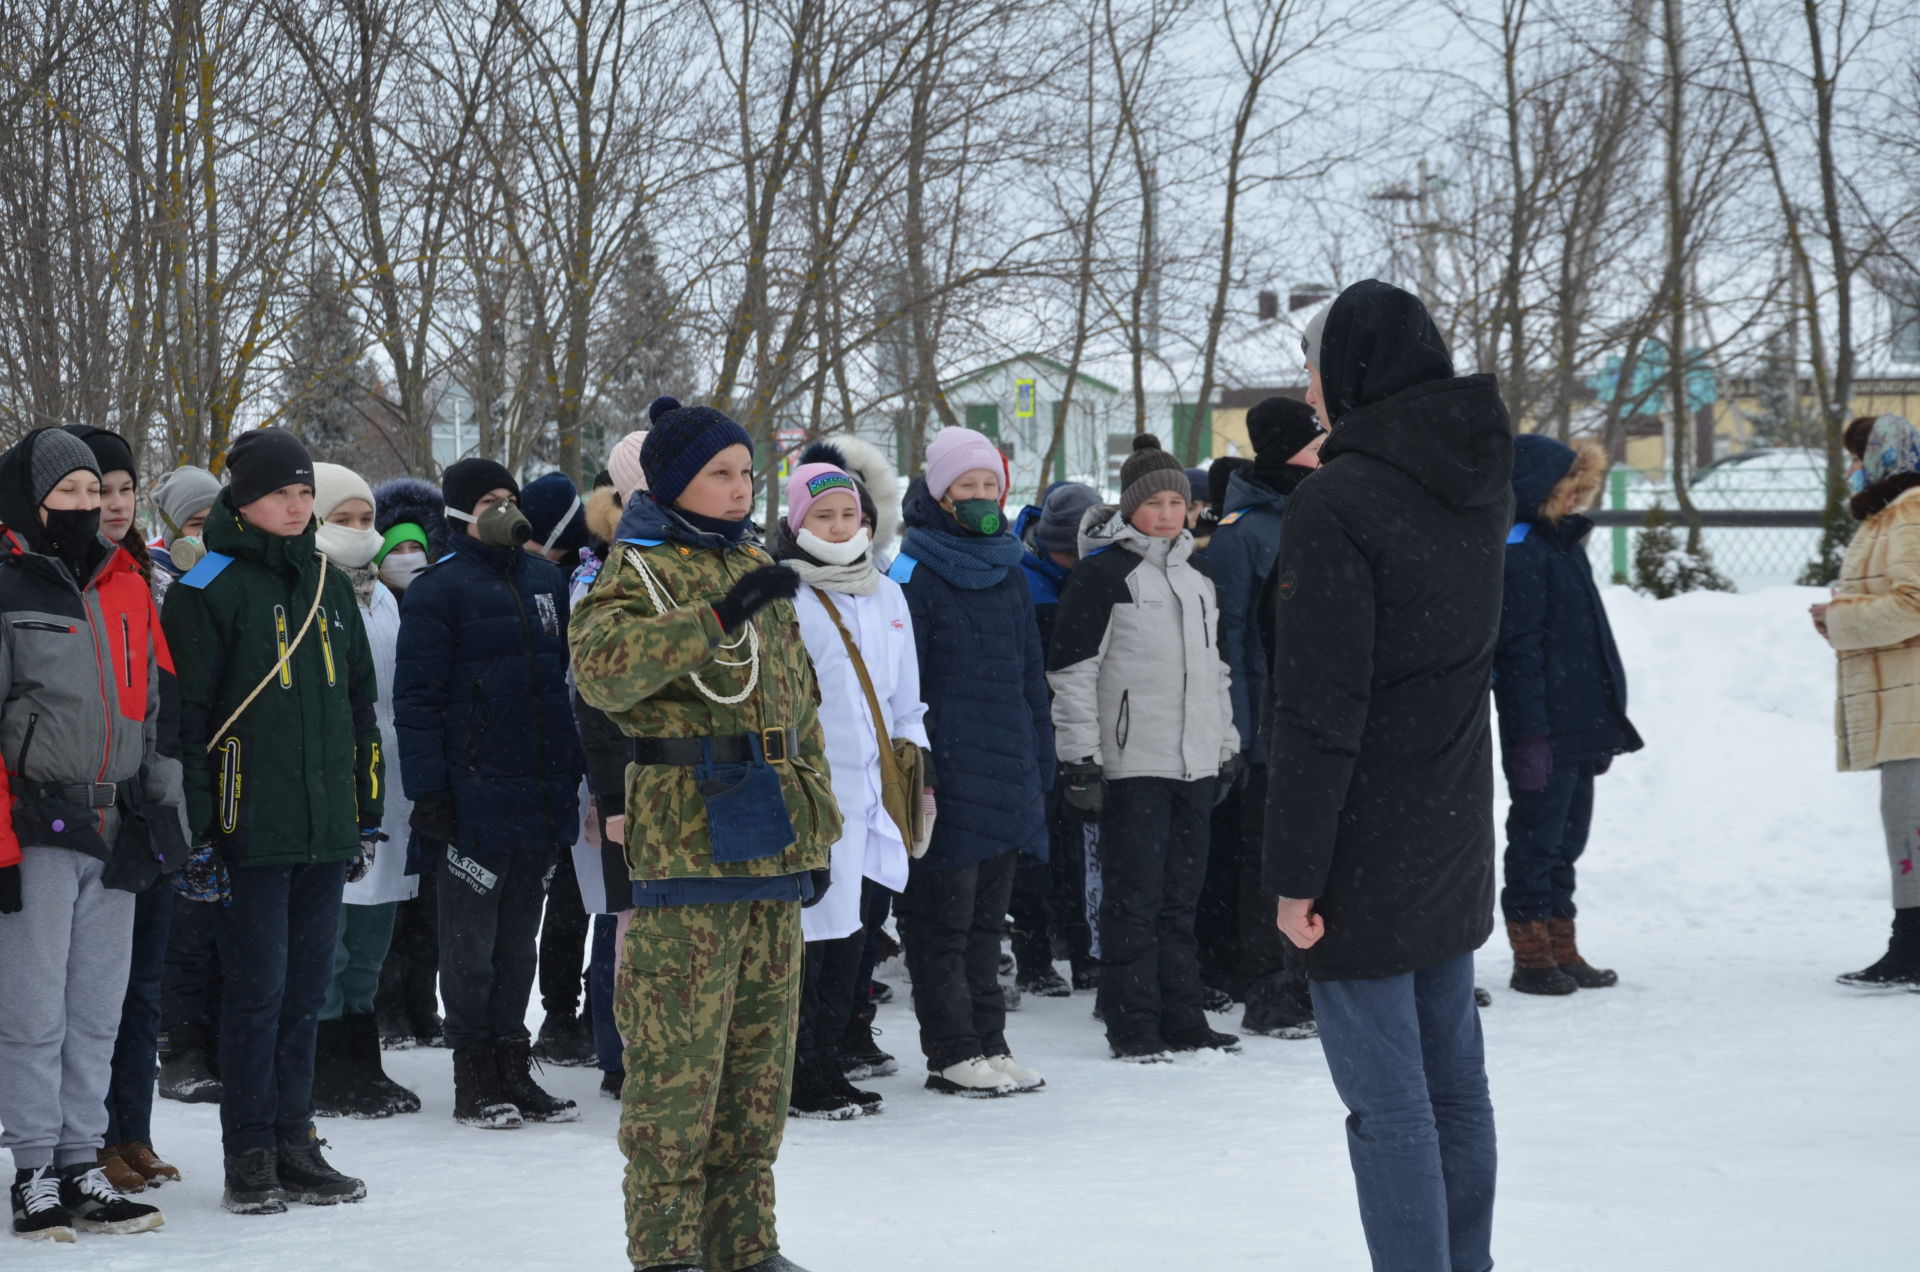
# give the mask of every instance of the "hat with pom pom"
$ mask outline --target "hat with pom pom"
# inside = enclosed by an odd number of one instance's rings
[[[687,407],[671,396],[661,396],[649,406],[650,428],[641,447],[641,464],[649,491],[661,505],[674,505],[687,486],[717,454],[731,446],[740,445],[752,450],[752,441],[743,427],[715,408],[701,406]]]
[[[1132,452],[1121,467],[1121,510],[1123,518],[1129,521],[1140,506],[1159,493],[1176,491],[1185,501],[1192,498],[1186,471],[1173,456],[1163,450],[1158,438],[1149,432],[1135,436]]]

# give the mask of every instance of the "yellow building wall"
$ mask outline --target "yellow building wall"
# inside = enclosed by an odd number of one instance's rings
[[[1216,407],[1211,413],[1212,431],[1211,457],[1218,458],[1233,455],[1252,457],[1253,453],[1247,426],[1248,409]]]

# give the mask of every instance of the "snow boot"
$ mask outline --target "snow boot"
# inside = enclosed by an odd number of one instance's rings
[[[170,1053],[163,1058],[157,1076],[157,1091],[161,1097],[185,1103],[220,1103],[222,1095],[222,1084],[209,1068],[206,1054],[198,1048]]]
[[[1154,1064],[1171,1063],[1174,1053],[1163,1041],[1153,1039],[1124,1043],[1110,1043],[1111,1057],[1122,1062],[1138,1064]]]
[[[1283,973],[1276,973],[1259,978],[1249,986],[1241,1026],[1241,1033],[1295,1040],[1317,1038],[1317,1027],[1309,988],[1304,979]]]
[[[485,1046],[457,1050],[453,1052],[455,1090],[454,1119],[461,1124],[482,1129],[517,1129],[523,1125],[523,1116],[500,1078],[500,1066],[492,1047]]]
[[[149,1231],[164,1226],[164,1217],[157,1207],[131,1200],[117,1190],[98,1166],[82,1163],[60,1168],[60,1204],[71,1214],[74,1228],[82,1232],[127,1235]]]
[[[533,1047],[533,1055],[542,1062],[568,1067],[591,1067],[597,1059],[590,1030],[586,1022],[578,1016],[557,1016],[549,1013],[545,1018]]]
[[[1232,1010],[1235,1000],[1233,994],[1227,989],[1207,985],[1202,992],[1202,1001],[1204,1010],[1217,1013],[1226,1013]]]
[[[374,1091],[352,1053],[351,1026],[345,1018],[320,1021],[317,1026],[312,1101],[314,1114],[321,1117],[347,1117],[369,1119],[391,1116],[392,1111]]]
[[[368,1093],[370,1099],[381,1111],[373,1115],[380,1117],[420,1112],[422,1105],[418,1095],[385,1075],[377,1019],[371,1013],[343,1017],[342,1023],[346,1025],[350,1060],[357,1070],[358,1079]]]
[[[13,1235],[22,1239],[71,1243],[76,1240],[73,1215],[61,1202],[61,1177],[53,1172],[49,1165],[30,1170],[17,1170],[10,1191]]]
[[[777,1254],[738,1271],[742,1272],[807,1272],[803,1268],[789,1260],[783,1255]]]
[[[864,1114],[872,1115],[884,1112],[884,1097],[879,1093],[858,1088],[846,1077],[840,1064],[837,1051],[829,1049],[820,1057],[820,1069],[829,1088],[858,1105]]]
[[[855,1008],[842,1037],[839,1049],[845,1074],[849,1081],[858,1081],[895,1074],[899,1069],[896,1059],[877,1045],[873,1024],[877,1011],[872,1005]]]
[[[564,1123],[577,1121],[580,1115],[576,1101],[552,1095],[536,1082],[532,1073],[531,1043],[527,1038],[505,1040],[495,1045],[495,1053],[498,1059],[501,1082],[525,1122]]]
[[[1593,967],[1579,953],[1576,940],[1576,919],[1555,917],[1547,921],[1550,942],[1554,958],[1560,970],[1568,975],[1582,989],[1610,988],[1618,983],[1618,975],[1614,970]]]
[[[987,1064],[1012,1080],[1017,1091],[1026,1092],[1043,1089],[1046,1085],[1044,1078],[1036,1071],[1018,1063],[1007,1052],[987,1057]]]
[[[862,1116],[867,1109],[830,1080],[825,1057],[814,1054],[797,1058],[789,1103],[789,1113],[791,1117],[825,1121],[848,1121]]]
[[[1015,1094],[1018,1089],[1012,1078],[995,1068],[983,1057],[974,1057],[929,1074],[925,1083],[926,1089],[939,1093],[970,1098],[997,1098]]]
[[[279,1183],[276,1149],[258,1148],[226,1156],[224,1160],[224,1186],[222,1205],[228,1212],[238,1214],[278,1214],[287,1211],[286,1194]]]
[[[1214,1051],[1230,1054],[1238,1054],[1242,1048],[1242,1041],[1238,1036],[1207,1028],[1189,1035],[1167,1036],[1167,1043],[1174,1052],[1188,1053],[1206,1051]]]
[[[1517,922],[1508,921],[1507,930],[1516,960],[1509,986],[1517,992],[1549,996],[1562,996],[1576,992],[1579,984],[1556,964],[1546,921]]]
[[[895,991],[889,983],[877,979],[870,981],[869,996],[869,1003],[876,1005],[884,1005],[894,1001]]]
[[[379,1038],[383,1049],[402,1050],[414,1047],[416,1042],[411,1024],[405,1012],[386,995],[382,994],[376,1005],[376,1015]]]
[[[96,1164],[113,1187],[122,1194],[130,1195],[144,1192],[147,1187],[146,1179],[124,1159],[117,1148],[103,1148],[98,1151]]]
[[[1098,963],[1089,962],[1072,968],[1071,985],[1075,991],[1097,990],[1100,982],[1100,967]]]
[[[150,1145],[139,1141],[130,1141],[113,1149],[128,1166],[142,1177],[148,1187],[157,1188],[167,1182],[178,1182],[182,1176],[177,1168],[158,1157]]]
[[[624,1072],[620,1071],[603,1071],[599,1091],[602,1097],[618,1101],[623,1098]]]
[[[1016,985],[1023,993],[1044,998],[1070,998],[1073,992],[1071,985],[1049,964],[1043,964],[1030,974],[1024,974],[1016,978]]]
[[[1920,991],[1920,907],[1895,910],[1887,952],[1872,965],[1859,971],[1842,974],[1836,979],[1840,985],[1870,991]]]
[[[1484,988],[1476,985],[1474,989],[1474,995],[1476,1006],[1480,1008],[1489,1008],[1493,1002],[1491,993]]]
[[[357,1202],[365,1198],[368,1192],[363,1181],[340,1173],[328,1163],[320,1151],[328,1143],[318,1138],[316,1130],[310,1126],[304,1132],[279,1136],[276,1167],[279,1183],[289,1201],[318,1206]]]

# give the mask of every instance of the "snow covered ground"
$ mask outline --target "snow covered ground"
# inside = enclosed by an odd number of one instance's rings
[[[1596,831],[1582,876],[1583,946],[1623,974],[1621,987],[1554,1001],[1524,1000],[1504,988],[1509,959],[1496,943],[1481,956],[1481,981],[1496,993],[1485,1020],[1503,1158],[1496,1249],[1500,1267],[1538,1272],[1805,1272],[1892,1272],[1920,1266],[1913,1226],[1920,1116],[1920,995],[1852,998],[1831,979],[1881,952],[1888,918],[1874,779],[1832,772],[1831,660],[1803,617],[1816,592],[1787,589],[1650,602],[1619,589],[1607,593],[1650,747],[1604,779]],[[1144,1069],[1108,1061],[1089,997],[1029,1003],[1010,1023],[1016,1052],[1050,1079],[1046,1092],[992,1103],[957,1102],[920,1091],[906,994],[880,1014],[885,1045],[909,1064],[878,1084],[890,1100],[885,1115],[846,1125],[793,1124],[779,1171],[786,1252],[814,1272],[1146,1272],[1150,1269],[1364,1269],[1339,1107],[1316,1043],[1249,1039],[1245,1054]],[[484,1134],[451,1123],[447,1052],[391,1054],[391,1072],[423,1093],[425,1114],[381,1123],[323,1123],[338,1165],[367,1179],[373,1195],[359,1206],[247,1219],[220,1212],[216,1111],[160,1102],[155,1139],[188,1178],[160,1192],[169,1226],[140,1238],[83,1237],[77,1248],[0,1243],[0,1267],[93,1267],[122,1272],[279,1269],[624,1269],[615,1113],[589,1070],[548,1071],[552,1084],[584,1105],[580,1124]]]

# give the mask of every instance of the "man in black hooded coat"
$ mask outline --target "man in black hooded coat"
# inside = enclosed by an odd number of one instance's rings
[[[1376,1272],[1483,1272],[1490,1267],[1496,1150],[1470,956],[1492,933],[1494,837],[1489,685],[1501,611],[1504,543],[1511,521],[1512,429],[1492,375],[1457,377],[1443,340],[1418,299],[1371,279],[1348,288],[1309,326],[1305,343],[1313,397],[1333,432],[1321,453],[1322,470],[1289,499],[1276,574],[1265,881],[1279,896],[1279,926],[1300,950],[1335,1086],[1350,1111],[1349,1140],[1363,1223]]]

